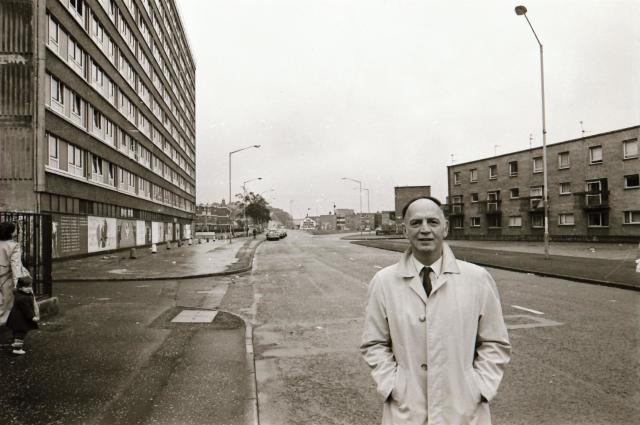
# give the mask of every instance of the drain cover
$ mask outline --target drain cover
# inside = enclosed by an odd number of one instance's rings
[[[206,310],[182,310],[178,315],[173,318],[171,322],[178,323],[211,323],[217,315],[218,311]]]

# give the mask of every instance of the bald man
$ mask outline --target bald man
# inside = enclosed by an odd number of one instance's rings
[[[505,365],[509,362],[511,347],[502,314],[498,291],[494,280],[484,268],[456,259],[444,240],[448,231],[448,224],[442,211],[440,201],[431,197],[421,197],[409,201],[403,210],[406,237],[411,246],[397,263],[379,271],[370,282],[361,351],[365,360],[372,370],[372,375],[383,401],[383,424],[448,425],[491,425],[489,403],[495,396],[502,379]]]

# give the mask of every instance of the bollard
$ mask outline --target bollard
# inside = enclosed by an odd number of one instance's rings
[[[171,249],[171,242],[169,241],[167,241],[166,245],[166,249],[169,250]]]
[[[131,248],[130,251],[130,257],[128,258],[132,259],[136,259],[137,257],[136,252],[136,248]]]
[[[210,239],[208,238],[206,238],[206,242],[209,243],[210,241]]]
[[[156,243],[153,243],[151,247],[151,252],[152,254],[156,254],[157,252],[157,247]]]
[[[178,242],[178,247],[182,247],[183,246],[183,242],[184,241],[180,240]]]
[[[191,246],[192,244],[192,240],[190,237],[188,240],[188,245]]]
[[[202,242],[202,241],[199,237],[198,240],[198,242],[196,243],[201,244]]]

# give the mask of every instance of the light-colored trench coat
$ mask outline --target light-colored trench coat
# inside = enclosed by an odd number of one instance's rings
[[[5,325],[12,306],[14,297],[13,290],[16,286],[18,278],[22,276],[22,268],[20,249],[19,245],[15,241],[0,241],[0,325]]]
[[[362,339],[361,351],[372,372],[379,393],[384,401],[382,424],[451,425],[489,425],[491,421],[488,402],[495,396],[503,375],[503,370],[510,358],[510,344],[495,282],[485,269],[463,261],[456,260],[446,242],[443,246],[442,268],[438,279],[432,283],[432,292],[427,300],[420,277],[412,261],[410,250],[406,252],[398,263],[379,271],[369,285],[369,298]]]

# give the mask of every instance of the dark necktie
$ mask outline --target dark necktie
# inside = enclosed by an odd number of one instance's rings
[[[430,273],[431,269],[430,267],[424,267],[423,270],[423,275],[422,280],[424,289],[427,296],[428,297],[430,296],[432,289],[432,285],[430,277]]]

